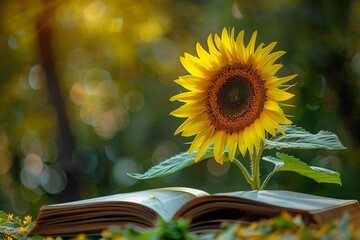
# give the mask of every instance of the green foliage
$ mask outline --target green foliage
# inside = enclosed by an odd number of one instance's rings
[[[310,239],[318,240],[329,239],[359,239],[360,236],[350,221],[349,215],[345,214],[340,221],[335,221],[322,225],[306,225],[300,215],[292,216],[286,212],[282,212],[280,216],[247,224],[224,224],[221,230],[200,235],[196,235],[189,231],[190,222],[188,220],[180,219],[173,221],[166,222],[159,219],[153,229],[143,229],[135,227],[122,228],[112,227],[104,230],[101,234],[101,239],[108,240],[113,240],[117,239],[126,240],[208,240],[217,239],[221,240],[234,239]],[[47,237],[43,236],[29,237],[25,235],[31,230],[35,223],[30,216],[26,216],[23,220],[10,214],[0,211],[0,239],[17,239],[42,240],[46,239],[51,240],[59,240],[63,237]],[[83,234],[79,234],[72,239],[77,240],[86,240],[94,239],[94,237]]]
[[[254,154],[250,156],[252,177],[247,170],[238,159],[234,160],[235,165],[240,168],[246,179],[254,189],[264,189],[272,176],[278,172],[287,171],[291,171],[312,179],[319,183],[332,183],[341,185],[340,174],[331,170],[314,166],[310,166],[296,158],[283,153],[278,152],[275,157],[269,156],[261,157],[263,149],[274,149],[293,148],[303,150],[310,149],[320,149],[335,150],[346,149],[335,134],[327,131],[321,131],[316,134],[312,134],[300,127],[289,125],[283,127],[286,135],[279,134],[268,141],[267,138],[261,148]],[[130,176],[139,179],[147,179],[165,176],[197,163],[194,160],[196,152],[191,154],[183,152],[162,162],[157,165],[152,167],[143,174],[135,173],[127,174]],[[261,185],[254,184],[257,180],[259,183],[261,179],[255,180],[261,175],[256,171],[260,171],[258,166],[254,172],[254,166],[259,165],[261,159],[274,164],[274,169],[270,172]],[[200,160],[203,160],[212,156],[213,152],[213,146],[211,146]],[[227,149],[223,154],[227,155]]]
[[[189,221],[180,219],[174,221],[166,222],[158,220],[154,229],[143,229],[135,227],[131,227],[124,229],[115,227],[111,227],[105,230],[101,233],[102,239],[107,240],[197,240],[211,240],[215,239],[222,240],[245,239],[245,240],[256,239],[295,239],[299,240],[306,239],[320,240],[333,239],[345,239],[350,240],[355,239],[359,239],[359,234],[350,221],[349,215],[344,215],[340,222],[336,221],[321,225],[306,225],[300,215],[293,216],[284,211],[279,216],[265,220],[261,220],[250,224],[224,224],[220,230],[198,235],[193,234],[189,230]],[[74,240],[89,240],[94,238],[81,234],[74,238]],[[50,240],[63,239],[60,237],[52,238],[32,237],[31,240],[52,239]]]
[[[274,149],[272,148],[281,149],[285,148],[308,149],[321,149],[336,150],[345,149],[345,148],[338,138],[336,134],[326,131],[321,131],[316,134],[312,134],[300,127],[292,125],[284,125],[283,128],[286,133],[286,136],[279,134],[274,138],[270,140],[265,140],[265,149]]]
[[[196,163],[194,159],[197,152],[196,150],[194,153],[190,154],[186,153],[188,152],[183,152],[172,157],[164,161],[159,164],[152,167],[142,174],[136,173],[128,173],[129,176],[138,179],[147,179],[159,177],[166,176],[183,169],[184,168],[192,165]],[[212,156],[212,146],[208,148],[208,149],[204,155],[198,162],[203,160]]]
[[[349,215],[344,215],[340,222],[336,223],[334,222],[322,225],[322,226],[313,225],[309,226],[305,224],[300,215],[292,216],[286,212],[283,212],[280,216],[266,220],[262,220],[258,222],[255,222],[249,225],[241,225],[233,224],[224,226],[223,230],[215,235],[209,235],[200,239],[204,240],[217,239],[221,240],[240,239],[286,239],[299,239],[297,240],[306,239],[320,240],[331,239],[358,239],[359,235],[349,222]]]
[[[13,214],[6,214],[5,212],[1,211],[0,212],[0,239],[5,239],[9,240],[14,239],[27,239],[26,235],[33,227],[36,221],[32,221],[32,217],[28,215],[24,217],[23,221],[20,217],[16,216],[13,216]]]
[[[137,228],[126,228],[128,229],[112,228],[108,229],[102,232],[103,239],[109,240],[114,239],[139,240],[149,240],[147,239],[154,240],[195,240],[196,236],[193,234],[188,232],[189,222],[180,218],[179,220],[175,221],[165,222],[162,220],[158,220],[154,229],[146,230],[141,229]]]
[[[211,32],[219,32],[225,26],[248,32],[258,31],[258,43],[279,42],[275,49],[287,51],[281,63],[287,66],[278,74],[298,73],[298,86],[293,93],[297,95],[288,104],[298,106],[285,112],[296,117],[291,119],[309,131],[327,129],[341,134],[341,139],[349,149],[332,162],[347,175],[342,184],[347,186],[339,189],[337,195],[360,199],[360,191],[355,190],[360,164],[348,163],[360,158],[359,137],[360,107],[358,82],[360,78],[359,29],[360,14],[358,1],[259,0],[251,1],[238,0],[232,1],[176,1],[94,1],[90,0],[54,1],[47,7],[46,1],[13,1],[0,1],[0,52],[2,56],[0,63],[1,114],[0,118],[0,153],[1,159],[0,204],[5,212],[16,212],[15,206],[22,206],[29,209],[29,214],[35,215],[41,205],[67,198],[66,191],[61,191],[66,183],[82,188],[73,190],[83,197],[113,193],[118,190],[132,191],[145,187],[153,188],[168,185],[168,178],[144,182],[135,181],[117,171],[136,172],[148,165],[151,157],[156,155],[158,148],[166,149],[165,153],[153,161],[160,161],[179,150],[183,152],[183,139],[172,135],[178,124],[166,114],[175,108],[175,103],[165,100],[181,90],[172,81],[184,72],[178,57],[184,52],[194,52],[194,42],[206,43],[206,36]],[[48,52],[52,54],[57,76],[53,83],[58,83],[62,92],[71,128],[77,143],[76,152],[67,164],[58,163],[68,144],[58,145],[62,129],[49,96],[38,49],[43,45],[36,41],[40,26],[50,26],[54,41]],[[236,177],[237,171],[228,171],[226,180],[202,184],[208,191],[239,188],[239,181],[231,181]],[[192,186],[199,178],[205,179],[213,174],[199,169],[196,175],[186,175],[186,171],[179,172],[172,183]],[[292,181],[285,186],[298,191],[313,191],[319,186],[302,184]],[[70,166],[79,170],[76,181],[66,181],[63,166]],[[43,169],[41,175],[32,175],[34,169]],[[25,161],[27,155],[41,161]],[[326,186],[321,190],[330,193],[331,187]],[[43,9],[47,11],[46,18],[39,14]]]
[[[274,174],[278,172],[285,171],[289,171],[297,173],[301,175],[312,179],[319,183],[333,183],[341,185],[340,173],[338,173],[321,167],[309,166],[305,163],[294,157],[286,154],[281,153],[277,153],[275,157],[267,156],[262,158],[262,159],[275,165],[273,170],[269,174],[267,180]],[[263,189],[265,188],[267,181],[266,178],[263,185]]]

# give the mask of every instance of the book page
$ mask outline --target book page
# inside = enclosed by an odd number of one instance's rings
[[[360,227],[360,209],[357,200],[344,200],[318,196],[294,192],[277,190],[263,190],[261,191],[243,191],[217,194],[196,198],[188,202],[177,211],[173,218],[175,219],[180,218],[191,219],[192,223],[190,229],[192,231],[201,231],[205,229],[221,228],[221,222],[245,222],[249,223],[260,219],[273,217],[279,215],[281,211],[286,210],[293,214],[300,213],[304,217],[304,221],[308,223],[316,223],[318,224],[341,217],[346,210],[351,210],[351,219]]]
[[[231,196],[249,200],[280,207],[285,208],[295,209],[307,211],[317,211],[335,207],[340,205],[347,204],[354,202],[356,200],[344,200],[325,197],[307,194],[288,191],[278,190],[264,190],[260,191],[242,191],[229,193],[215,194],[220,195]]]
[[[78,205],[108,202],[129,202],[138,204],[146,206],[152,209],[160,215],[163,219],[167,221],[171,219],[175,212],[188,201],[197,197],[209,195],[209,194],[203,191],[197,189],[180,187],[175,187],[171,188],[163,188],[147,190],[129,193],[123,193],[107,196],[77,201],[59,204],[48,205],[47,208],[55,208],[71,206]]]

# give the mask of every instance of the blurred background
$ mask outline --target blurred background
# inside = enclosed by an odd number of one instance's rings
[[[220,192],[250,189],[238,169],[230,164],[219,165],[212,160],[202,162],[168,177],[142,181],[138,181],[127,176],[127,172],[141,172],[181,151],[187,150],[189,140],[172,134],[183,120],[168,115],[181,104],[177,102],[172,103],[167,99],[183,90],[172,81],[186,73],[178,58],[185,52],[196,54],[195,45],[198,41],[206,48],[206,40],[209,33],[220,33],[223,27],[246,30],[246,44],[254,30],[258,31],[257,45],[262,42],[266,44],[277,41],[276,49],[288,52],[279,61],[285,65],[277,76],[299,73],[297,86],[291,90],[297,96],[290,102],[298,107],[285,110],[295,124],[315,133],[323,129],[336,133],[347,149],[342,151],[287,151],[310,165],[321,166],[340,172],[344,185],[320,184],[292,173],[277,174],[268,185],[268,189],[283,189],[342,198],[360,199],[360,90],[360,1],[308,0],[205,1],[147,0],[122,0],[118,1],[100,0],[1,0],[0,6],[0,209],[9,213],[37,215],[40,205],[165,186],[183,186],[199,188],[211,192]],[[265,165],[262,170],[264,173],[270,169]]]

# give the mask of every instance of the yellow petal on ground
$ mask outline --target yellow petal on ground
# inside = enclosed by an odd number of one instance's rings
[[[236,133],[232,133],[229,137],[228,135],[227,142],[226,146],[227,145],[228,146],[229,160],[232,161],[234,160],[232,159],[234,159],[237,148],[237,144],[238,138]]]
[[[205,111],[205,107],[201,105],[197,104],[192,104],[188,103],[184,105],[183,105],[177,109],[171,112],[170,115],[172,115],[176,117],[183,118],[200,114]]]

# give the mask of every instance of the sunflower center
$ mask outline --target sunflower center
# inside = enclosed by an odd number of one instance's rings
[[[253,68],[240,65],[232,65],[224,67],[214,76],[208,89],[206,99],[207,113],[213,125],[218,130],[223,130],[229,133],[242,131],[256,121],[263,110],[266,99],[266,90],[264,84],[265,83]]]
[[[245,79],[238,75],[236,75],[226,79],[225,83],[221,86],[217,94],[217,102],[219,107],[219,111],[225,116],[229,117],[229,118],[238,116],[243,114],[248,107],[250,103],[250,99],[252,94],[252,89],[250,83]]]

